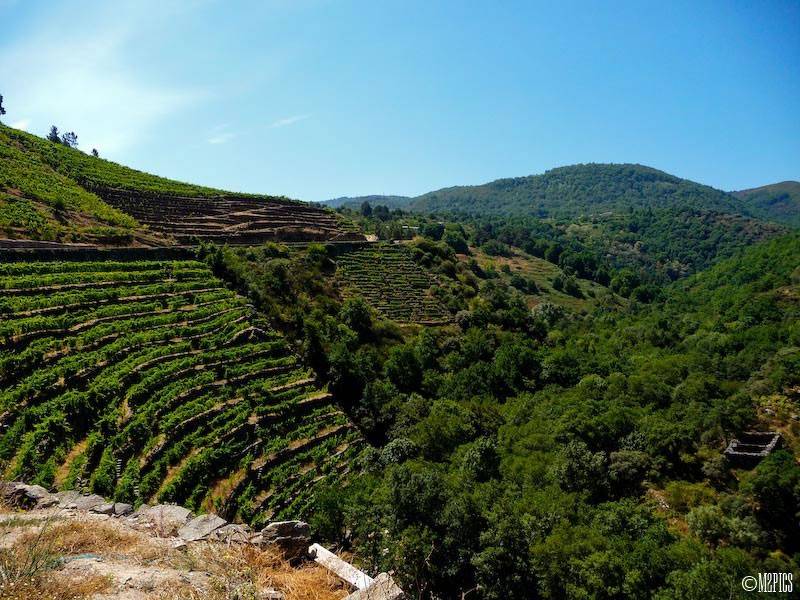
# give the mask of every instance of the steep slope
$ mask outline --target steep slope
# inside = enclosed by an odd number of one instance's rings
[[[258,243],[271,240],[321,240],[361,238],[352,226],[345,223],[332,212],[284,198],[236,194],[159,177],[120,165],[0,124],[0,238],[54,241],[65,243],[79,242],[110,245],[163,245],[191,242],[195,237],[233,243]]]
[[[84,488],[131,503],[159,501],[179,502],[194,508],[222,508],[226,517],[258,521],[286,511],[301,516],[315,482],[336,478],[360,443],[360,436],[286,344],[241,297],[226,289],[204,264],[192,261],[162,262],[105,262],[12,263],[0,265],[0,464],[5,478],[26,480],[63,489]]]
[[[800,227],[800,182],[794,181],[786,181],[756,188],[732,192],[732,194],[743,202],[743,206],[752,214],[762,218],[786,224],[795,227]]]

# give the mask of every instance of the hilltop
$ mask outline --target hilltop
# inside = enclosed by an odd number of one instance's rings
[[[748,211],[752,214],[786,224],[795,227],[800,227],[800,182],[794,181],[786,181],[750,189],[732,192],[734,196],[742,200]]]
[[[270,240],[309,240],[360,239],[356,231],[328,211],[282,197],[238,194],[177,181],[142,172],[0,124],[0,238],[21,240],[125,246],[162,246],[188,242],[196,237],[223,242],[260,243]]]
[[[523,212],[541,217],[567,218],[586,217],[639,209],[690,208],[728,212],[738,212],[737,202],[730,195],[710,187],[673,176],[659,170],[636,164],[580,164],[551,169],[540,175],[502,179],[476,186],[457,186],[430,192],[414,199],[410,209],[427,212],[460,211],[475,213],[518,214]]]

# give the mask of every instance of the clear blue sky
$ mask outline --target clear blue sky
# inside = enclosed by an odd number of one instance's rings
[[[51,123],[78,132],[81,149],[97,147],[103,156],[153,173],[228,189],[281,194],[308,200],[374,193],[414,195],[445,186],[537,173],[552,167],[579,162],[639,162],[724,189],[737,189],[800,177],[800,1],[573,2],[276,0],[272,1],[144,0],[117,2],[0,0],[0,87],[8,112],[4,121],[43,135]]]

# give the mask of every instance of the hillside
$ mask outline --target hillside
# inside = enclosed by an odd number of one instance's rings
[[[468,308],[455,318],[460,331],[426,329],[391,352],[381,373],[370,376],[365,401],[378,404],[376,420],[390,433],[379,458],[385,467],[370,477],[354,479],[335,491],[351,517],[337,526],[379,569],[404,560],[402,587],[421,596],[456,598],[479,586],[482,598],[726,598],[748,572],[797,572],[800,465],[796,464],[800,426],[798,417],[800,316],[800,238],[792,234],[742,250],[708,270],[664,287],[662,298],[649,303],[600,304],[594,312],[576,317],[544,302],[531,312],[505,296],[495,277],[478,286]],[[722,454],[731,439],[753,429],[780,432],[789,450],[777,451],[754,468],[740,468]],[[459,280],[470,280],[456,265]]]
[[[800,182],[794,181],[786,181],[756,188],[732,192],[733,195],[741,200],[749,213],[760,217],[789,225],[795,227],[800,227]]]
[[[136,245],[159,246],[190,242],[195,238],[234,243],[260,243],[270,240],[299,240],[362,239],[358,232],[331,212],[285,198],[237,194],[171,180],[132,169],[0,124],[0,238],[108,245]]]
[[[410,206],[412,210],[431,212],[450,211],[462,211],[470,213],[529,214],[541,217],[572,218],[588,217],[644,209],[689,208],[723,212],[738,212],[739,206],[735,199],[724,192],[641,165],[629,164],[582,164],[551,169],[540,175],[497,180],[483,185],[451,187],[427,193],[414,199]]]
[[[56,489],[85,489],[126,502],[180,502],[194,509],[216,509],[227,518],[258,522],[279,514],[303,515],[316,483],[335,480],[361,446],[360,436],[307,367],[303,366],[281,337],[240,297],[225,288],[204,264],[192,261],[12,263],[0,265],[0,464],[5,478],[26,480]]]
[[[361,296],[383,316],[397,322],[408,323],[442,324],[451,320],[451,316],[431,293],[430,288],[438,283],[428,271],[415,264],[410,253],[405,247],[397,245],[386,245],[360,248],[337,254],[335,258],[337,267],[336,276],[342,287],[344,296]]]

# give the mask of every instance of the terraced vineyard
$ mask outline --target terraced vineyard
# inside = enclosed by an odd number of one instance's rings
[[[337,275],[343,285],[345,294],[359,294],[385,317],[400,322],[411,323],[438,324],[449,321],[450,316],[442,305],[430,292],[431,287],[436,284],[435,279],[414,262],[407,248],[400,245],[381,245],[355,249],[340,254],[337,258]]]
[[[59,489],[88,489],[130,503],[165,501],[220,510],[229,518],[240,517],[257,521],[284,514],[303,515],[315,483],[340,477],[362,444],[359,434],[316,383],[314,375],[299,364],[282,337],[270,329],[241,297],[223,287],[204,264],[193,261],[35,262],[0,264],[0,465],[5,479],[20,479]]]
[[[106,246],[161,246],[190,243],[197,238],[223,243],[259,244],[269,241],[318,241],[363,240],[363,236],[355,227],[331,211],[281,197],[237,194],[167,179],[129,168],[0,124],[0,244],[13,248],[46,247],[79,243]]]
[[[259,244],[269,241],[355,241],[365,239],[354,226],[343,221],[330,211],[282,199],[224,195],[213,197],[179,197],[121,190],[98,190],[98,194],[111,206],[133,217],[152,231],[170,236],[179,244],[189,244],[196,238],[218,243]]]

